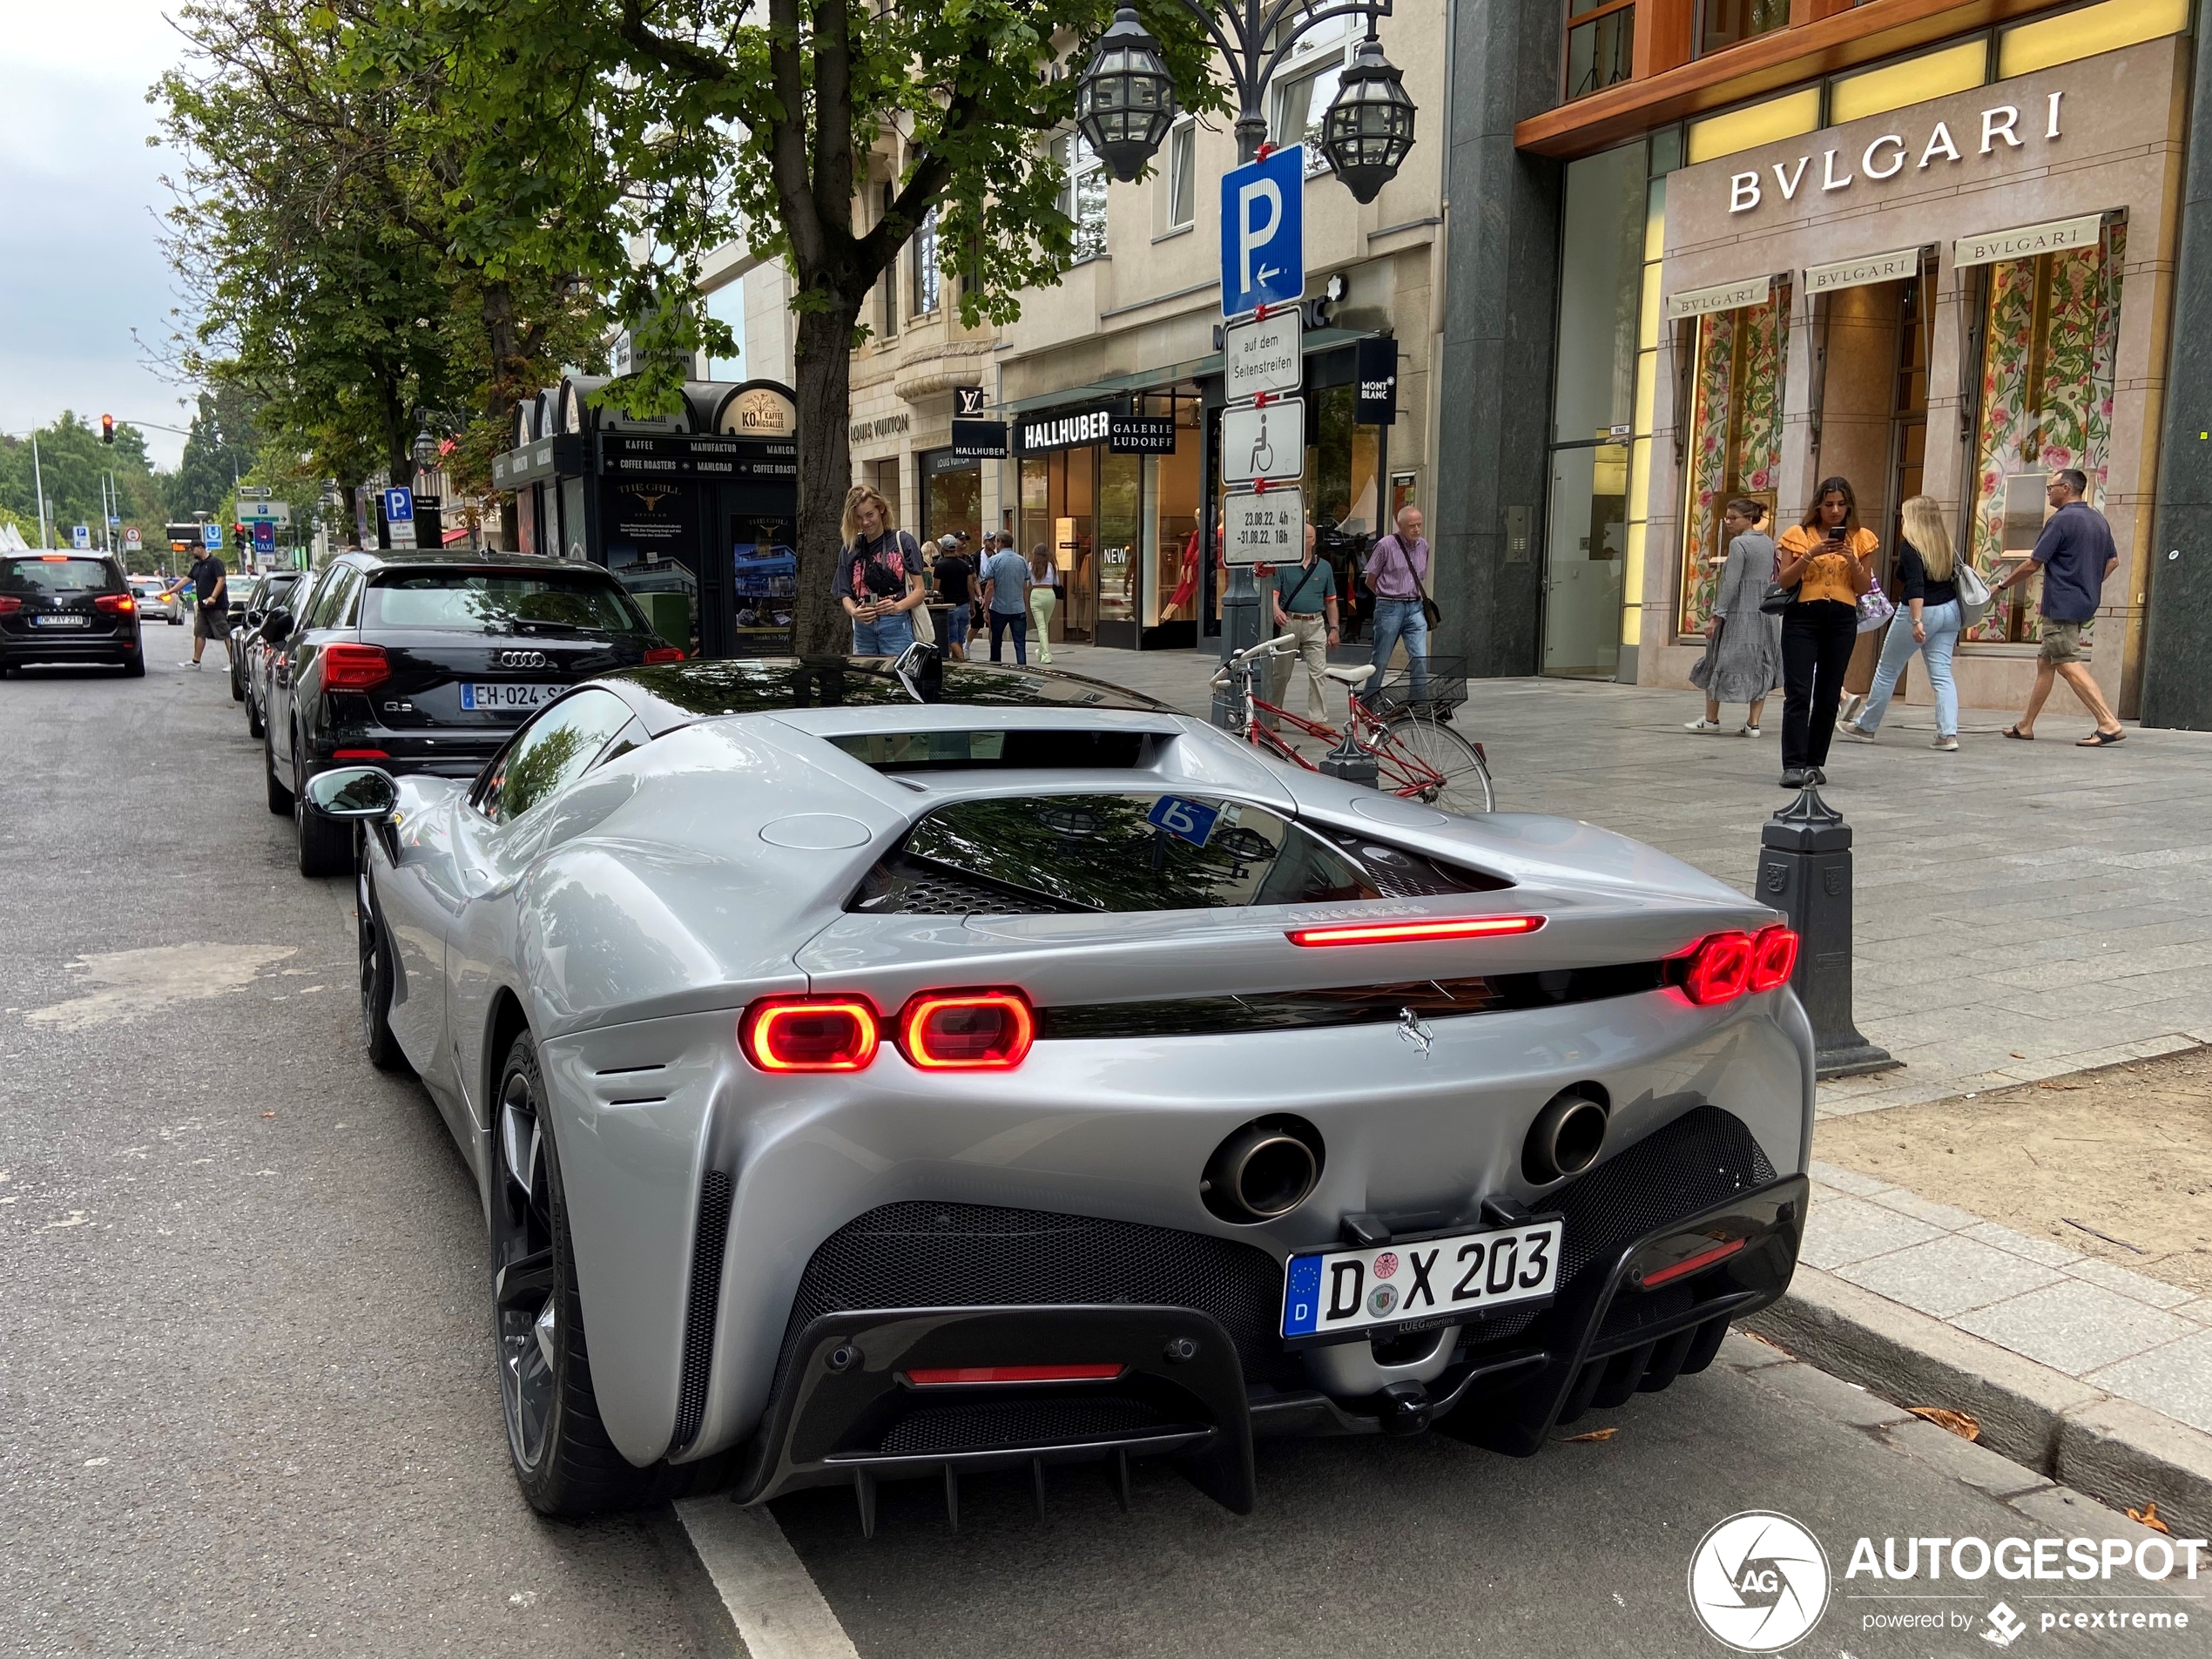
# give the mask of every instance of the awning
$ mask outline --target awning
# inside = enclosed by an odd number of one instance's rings
[[[1223,355],[1218,350],[1204,358],[1150,370],[1105,378],[1083,385],[1008,401],[1002,408],[1012,415],[1070,403],[1087,402],[1160,389],[1180,381],[1219,376],[1223,372]],[[1328,327],[1303,332],[1303,354],[1307,356],[1332,350],[1372,336],[1372,331]]]
[[[1914,277],[1918,274],[1925,250],[1923,245],[1889,252],[1868,254],[1804,268],[1805,293],[1813,295],[1871,284]]]
[[[2029,258],[2046,253],[2095,244],[2099,239],[2104,215],[2093,213],[2064,219],[1962,237],[1953,241],[1952,265],[1960,268],[2006,260]]]
[[[1664,307],[1666,320],[1670,320],[1732,310],[1764,302],[1771,294],[1773,276],[1763,275],[1725,284],[1676,292],[1666,297]]]

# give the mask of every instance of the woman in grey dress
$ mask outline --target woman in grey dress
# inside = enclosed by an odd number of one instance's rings
[[[1705,653],[1689,672],[1691,683],[1706,692],[1705,716],[1686,725],[1690,732],[1709,733],[1721,731],[1720,709],[1723,701],[1748,703],[1748,718],[1739,735],[1758,738],[1764,698],[1781,681],[1781,617],[1761,613],[1760,602],[1777,569],[1775,543],[1759,527],[1767,511],[1761,503],[1739,496],[1725,504],[1723,529],[1729,540],[1729,553],[1706,629],[1708,640]]]

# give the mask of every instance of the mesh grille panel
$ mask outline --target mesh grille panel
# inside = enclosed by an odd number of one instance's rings
[[[1567,1219],[1561,1259],[1561,1289],[1593,1263],[1608,1266],[1629,1243],[1677,1219],[1774,1180],[1776,1172],[1748,1129],[1732,1115],[1710,1105],[1697,1107],[1642,1141],[1567,1184],[1538,1207],[1560,1211]]]
[[[811,1320],[825,1313],[865,1309],[1079,1304],[1174,1305],[1203,1311],[1223,1325],[1238,1349],[1247,1380],[1297,1384],[1304,1373],[1297,1358],[1283,1353],[1278,1332],[1283,1284],[1281,1265],[1264,1251],[1234,1241],[1145,1224],[988,1206],[909,1202],[883,1206],[851,1222],[817,1248],[802,1278],[787,1328],[786,1349]]]
[[[702,1423],[708,1386],[715,1318],[732,1193],[730,1176],[717,1170],[707,1175],[702,1184],[698,1231],[687,1306],[678,1415],[672,1442],[678,1449],[689,1446]]]
[[[1139,1399],[1116,1398],[1008,1400],[916,1409],[894,1425],[877,1449],[885,1454],[910,1455],[1013,1447],[1046,1446],[1125,1435],[1160,1423],[1159,1414]]]

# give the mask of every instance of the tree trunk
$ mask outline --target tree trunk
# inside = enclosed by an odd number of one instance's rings
[[[496,430],[502,432],[500,448],[510,448],[515,424],[514,408],[520,397],[523,354],[520,349],[511,287],[504,279],[483,283],[481,310],[490,362],[484,414]],[[513,491],[497,492],[497,533],[501,547],[511,550],[520,547],[517,497]]]
[[[796,651],[843,655],[852,649],[851,624],[832,590],[841,539],[841,517],[852,480],[848,424],[850,349],[860,301],[833,300],[826,308],[802,313],[798,328],[796,382],[799,442],[797,589],[793,630]]]

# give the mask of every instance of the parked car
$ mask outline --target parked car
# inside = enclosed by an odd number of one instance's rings
[[[343,874],[354,861],[350,826],[300,810],[298,792],[307,779],[330,765],[371,760],[388,771],[466,778],[476,773],[523,719],[578,680],[626,666],[678,659],[684,653],[663,642],[620,583],[603,568],[550,556],[396,551],[347,551],[327,565],[300,614],[285,608],[267,612],[259,631],[278,650],[262,685],[267,804],[272,812],[293,813],[303,875]]]
[[[145,664],[137,600],[116,558],[91,553],[0,553],[0,674],[36,664],[108,664],[119,666],[127,676],[143,677]]]
[[[283,604],[298,586],[305,573],[290,570],[280,570],[256,579],[245,602],[233,601],[229,649],[233,698],[246,704],[249,734],[257,737],[263,735],[259,709],[253,697],[253,656],[260,648],[260,627],[271,610]]]
[[[1815,1069],[1810,1024],[1789,985],[1797,941],[1773,911],[1670,857],[1585,823],[1519,813],[1458,817],[1262,759],[1206,722],[1077,675],[937,661],[921,645],[899,660],[696,661],[596,678],[536,712],[473,781],[346,767],[313,779],[310,807],[368,824],[356,882],[363,1034],[372,1060],[418,1071],[478,1178],[489,1226],[496,1358],[516,1475],[541,1512],[578,1514],[720,1479],[747,1503],[806,1486],[849,1485],[868,1529],[879,1480],[927,1476],[954,1506],[962,1473],[1086,1460],[1164,1456],[1233,1511],[1254,1507],[1254,1437],[1444,1432],[1526,1456],[1591,1406],[1615,1407],[1710,1363],[1729,1324],[1779,1298],[1792,1275],[1805,1211]]]
[[[142,622],[159,616],[172,624],[180,624],[183,619],[181,607],[172,590],[173,586],[168,578],[153,576],[132,576],[129,580]]]

